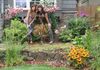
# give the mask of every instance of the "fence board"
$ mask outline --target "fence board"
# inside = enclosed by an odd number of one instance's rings
[[[89,17],[91,22],[94,23],[98,22],[99,20],[100,22],[100,12],[97,11],[97,7],[99,7],[94,5],[92,6],[82,6],[78,8],[78,14],[80,14],[82,12],[86,13]]]

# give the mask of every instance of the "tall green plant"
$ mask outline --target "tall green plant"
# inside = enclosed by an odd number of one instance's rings
[[[91,63],[91,70],[100,70],[100,30],[96,32],[94,32],[90,30],[88,32],[87,30],[86,37],[84,40],[84,46],[86,46],[86,47],[90,52],[91,54],[94,58],[93,62],[92,60]]]
[[[17,65],[23,63],[23,57],[21,55],[21,50],[25,47],[19,44],[14,44],[10,45],[8,44],[10,43],[6,44],[7,47],[5,59],[6,66],[12,66]]]
[[[89,50],[91,46],[92,48],[92,41],[93,37],[92,39],[93,35],[92,33],[93,33],[91,30],[87,30],[85,36],[85,38],[83,40],[84,46]]]

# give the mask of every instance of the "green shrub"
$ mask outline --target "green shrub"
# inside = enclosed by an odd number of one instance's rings
[[[17,19],[13,19],[15,20],[11,20],[11,24],[10,27],[5,28],[4,31],[5,35],[4,40],[7,40],[8,42],[8,40],[13,42],[18,41],[22,41],[20,40],[24,38],[23,37],[27,34],[27,29],[26,25],[22,23],[22,22]]]
[[[85,30],[89,28],[89,22],[87,18],[79,17],[77,18],[73,18],[68,21],[68,28],[72,30],[72,34],[75,36],[85,35],[83,34],[85,34]]]
[[[85,37],[83,36],[84,34],[85,36],[86,30],[90,28],[89,22],[87,18],[79,17],[77,18],[72,18],[69,20],[68,21],[68,28],[65,28],[61,33],[60,32],[59,39],[64,42],[69,41],[67,40],[73,41],[74,44],[82,44],[82,37]]]
[[[76,37],[74,38],[72,43],[78,45],[83,45],[83,42],[84,36],[80,36],[82,37]]]
[[[71,41],[73,37],[72,36],[71,30],[66,29],[64,30],[60,33],[59,38],[62,42],[67,42]]]
[[[9,45],[9,44],[8,42],[6,53],[5,60],[6,66],[13,66],[23,63],[23,56],[22,58],[20,51],[21,53],[21,50],[25,47],[19,44],[15,44]]]

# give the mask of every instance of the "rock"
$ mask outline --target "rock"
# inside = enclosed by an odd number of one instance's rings
[[[59,53],[57,53],[54,58],[55,60],[59,61],[63,60],[63,55]]]
[[[48,56],[48,54],[44,52],[39,52],[36,60],[47,60]]]
[[[48,61],[53,61],[55,56],[55,53],[48,53]]]
[[[63,50],[58,51],[60,50],[56,51],[58,50],[54,51],[49,51],[51,52],[47,51],[43,52],[38,52],[24,51],[23,50],[22,55],[25,56],[26,59],[33,60],[31,59],[36,60],[42,61],[40,60],[45,61],[43,60],[48,61],[55,61],[55,60],[59,61],[64,60],[63,56],[65,55],[60,52],[61,51]]]

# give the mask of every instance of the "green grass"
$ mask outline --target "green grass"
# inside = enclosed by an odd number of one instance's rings
[[[36,43],[38,44],[34,44],[26,47],[25,49],[31,51],[49,51],[59,49],[67,49],[71,46],[73,45],[69,43],[55,43],[51,45],[49,44],[40,44]]]
[[[51,45],[49,44],[44,44],[34,43],[36,44],[28,45],[27,44],[24,46],[27,46],[23,49],[30,51],[38,52],[39,51],[49,51],[59,49],[66,49],[70,47],[71,46],[73,45],[69,43],[55,43]],[[4,45],[2,45],[4,46],[0,45],[1,46],[3,46],[1,48],[0,46],[0,51],[1,50],[6,50],[6,46]]]
[[[1,69],[0,70],[68,70],[70,69],[60,67],[56,68],[58,67],[53,67],[45,65],[25,65],[21,66],[11,67],[8,67]]]

